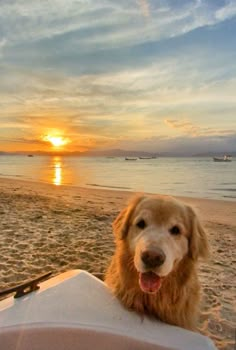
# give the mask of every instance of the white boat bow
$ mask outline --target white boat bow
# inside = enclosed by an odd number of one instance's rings
[[[142,350],[209,350],[216,349],[208,337],[150,319],[146,317],[142,318],[138,315],[123,308],[118,301],[110,292],[104,283],[89,273],[79,270],[73,270],[50,279],[40,284],[40,290],[36,291],[18,299],[11,297],[0,302],[0,338],[1,350],[81,350],[89,349],[100,350],[104,349],[121,350],[129,349]]]

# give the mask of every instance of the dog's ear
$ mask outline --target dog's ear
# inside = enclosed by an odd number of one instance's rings
[[[207,235],[199,219],[194,211],[191,207],[187,207],[190,214],[191,222],[191,234],[189,244],[189,250],[190,256],[193,260],[197,261],[199,257],[200,258],[206,259],[209,255],[209,247],[207,237]]]
[[[140,203],[144,196],[137,196],[131,201],[127,207],[122,210],[114,221],[112,225],[114,234],[117,239],[122,240],[126,238],[127,237],[130,224],[130,220],[133,213],[138,203]]]

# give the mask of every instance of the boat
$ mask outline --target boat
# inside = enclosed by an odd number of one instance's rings
[[[145,160],[146,159],[153,159],[153,157],[139,157],[139,159]]]
[[[149,157],[147,156],[142,156],[144,157],[139,157],[139,159],[144,159],[142,160],[149,159],[155,159],[158,157],[154,156]]]
[[[107,286],[100,280],[86,271],[80,270],[71,270],[37,284],[34,279],[32,286],[33,292],[24,283],[24,288],[16,299],[12,296],[0,301],[0,338],[1,350],[37,350],[41,349],[56,350],[75,350],[94,349],[99,350],[108,349],[119,350],[117,349],[158,350],[162,349],[171,350],[216,350],[212,341],[206,336],[177,327],[165,324],[157,320],[141,316],[124,308],[120,303],[111,293]]]
[[[230,155],[225,155],[222,157],[213,157],[214,162],[231,162],[232,160],[232,156]]]
[[[125,160],[130,161],[135,161],[139,158],[135,157],[125,157]]]
[[[26,155],[29,157],[33,157],[33,155],[31,154]]]

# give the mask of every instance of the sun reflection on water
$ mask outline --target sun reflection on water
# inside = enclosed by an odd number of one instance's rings
[[[62,165],[61,158],[59,157],[54,157],[53,160],[54,173],[53,184],[58,186],[62,184]]]
[[[90,172],[84,167],[81,168],[81,160],[76,158],[60,156],[58,155],[56,156],[46,157],[42,157],[43,166],[38,170],[38,174],[43,181],[49,183],[53,184],[54,186],[75,185],[83,185],[89,182]]]

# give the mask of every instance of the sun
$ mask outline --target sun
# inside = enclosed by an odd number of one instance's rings
[[[66,144],[67,143],[66,140],[59,136],[49,136],[48,139],[49,143],[50,141],[51,143],[54,147],[60,147]]]
[[[69,139],[61,136],[59,136],[47,135],[43,137],[43,140],[51,143],[54,147],[58,148],[63,146],[69,143]]]

